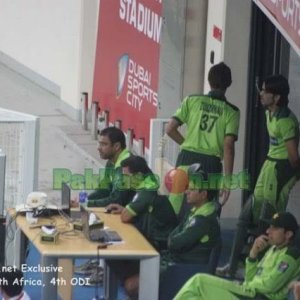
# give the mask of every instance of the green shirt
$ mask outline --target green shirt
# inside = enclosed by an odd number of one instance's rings
[[[136,193],[131,202],[125,207],[131,215],[135,217],[134,222],[139,231],[144,235],[153,246],[159,250],[161,246],[165,246],[168,237],[170,233],[175,227],[177,222],[177,218],[169,201],[167,196],[158,195],[157,191],[159,187],[159,182],[153,174],[144,178],[144,179],[136,189]]]
[[[295,247],[286,247],[279,249],[274,246],[272,246],[260,261],[247,258],[246,263],[246,274],[243,286],[246,290],[251,290],[264,295],[273,300],[282,300],[287,299],[288,289],[288,283],[299,276],[300,272],[300,251]]]
[[[298,145],[299,139],[299,125],[296,116],[292,113],[288,107],[283,107],[277,111],[273,114],[272,116],[268,110],[266,111],[267,127],[269,135],[269,149],[268,156],[272,158],[279,159],[288,159],[288,154],[287,149],[285,145],[285,142],[292,139],[296,139]]]
[[[177,224],[177,218],[167,197],[168,196],[158,195],[157,190],[159,186],[158,182],[153,182],[151,187],[150,180],[151,177],[147,177],[142,184],[144,188],[138,191],[126,208],[131,215],[135,217],[134,223],[141,233],[148,239],[151,244],[159,250],[161,246],[165,246],[168,237],[170,233],[175,227]]]
[[[169,237],[169,251],[172,261],[176,262],[191,263],[207,263],[212,249],[220,237],[220,228],[214,202],[210,200],[200,207],[191,209],[184,219],[171,233]]]
[[[130,202],[135,193],[129,189],[121,189],[123,177],[122,170],[120,163],[131,155],[127,149],[124,149],[119,155],[117,160],[115,164],[109,161],[107,163],[105,169],[104,176],[99,184],[99,188],[90,194],[89,193],[87,207],[104,207],[112,203],[116,203],[125,206],[129,202]]]
[[[224,141],[225,136],[232,135],[237,139],[239,126],[240,112],[237,107],[229,103],[223,95],[219,95],[215,92],[211,92],[207,95],[194,95],[186,97],[182,103],[181,107],[178,109],[173,117],[182,124],[185,123],[187,126],[187,130],[184,142],[181,146],[181,149],[183,149],[199,153],[216,156],[221,158],[223,157]]]

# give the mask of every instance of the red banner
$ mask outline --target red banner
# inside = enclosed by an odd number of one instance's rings
[[[162,0],[101,0],[100,5],[96,57],[93,90],[93,100],[99,101],[100,110],[109,110],[109,121],[112,123],[117,120],[122,120],[122,130],[125,131],[129,128],[132,128],[136,139],[144,138],[146,147],[148,147],[149,143],[150,119],[156,117],[158,101],[157,95],[158,83],[159,57],[160,39],[162,23],[161,11],[162,9]]]
[[[300,0],[258,0],[274,17],[286,32],[286,33],[293,41],[297,46],[300,50]]]

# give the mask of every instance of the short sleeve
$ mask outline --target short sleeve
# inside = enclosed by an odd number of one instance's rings
[[[237,110],[233,110],[228,114],[228,118],[226,121],[225,136],[227,135],[231,135],[236,137],[236,140],[238,136],[240,117],[240,112],[237,108]]]
[[[186,97],[183,101],[181,105],[177,110],[173,116],[176,119],[181,123],[186,123],[188,119],[189,110],[188,107],[188,97]]]
[[[284,141],[287,141],[296,137],[297,135],[298,130],[296,122],[291,118],[285,118],[280,120],[279,124],[280,123],[278,127],[280,131],[281,136]]]

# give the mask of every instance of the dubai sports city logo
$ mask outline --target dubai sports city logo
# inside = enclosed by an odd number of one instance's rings
[[[117,98],[119,98],[122,92],[124,85],[127,72],[129,60],[129,56],[128,54],[124,54],[119,58],[118,65],[118,79],[117,94]]]
[[[142,111],[144,102],[157,107],[158,102],[158,96],[156,90],[153,88],[152,75],[151,71],[147,67],[137,60],[129,56],[126,52],[125,54],[121,55],[118,61],[118,80],[116,90],[116,99],[118,99],[123,95],[127,105],[140,112]]]

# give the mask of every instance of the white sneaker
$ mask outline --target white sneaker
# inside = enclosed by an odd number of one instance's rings
[[[243,280],[245,275],[245,272],[244,265],[241,263],[240,262],[237,270],[233,275],[230,271],[230,265],[229,263],[221,267],[216,268],[216,270],[215,275],[226,278],[230,278],[232,279],[234,278],[238,280]]]
[[[215,275],[222,277],[228,278],[232,277],[230,275],[230,266],[228,262],[227,264],[222,267],[217,267],[215,273]]]

